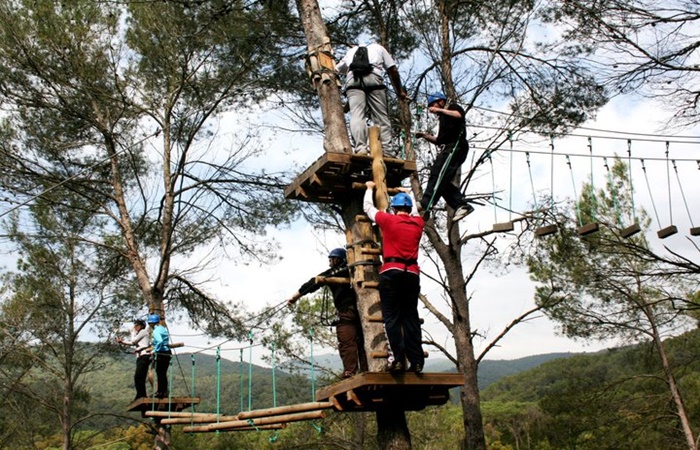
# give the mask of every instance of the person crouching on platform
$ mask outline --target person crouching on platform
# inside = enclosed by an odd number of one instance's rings
[[[380,269],[379,289],[383,322],[389,345],[388,369],[392,372],[401,372],[405,370],[405,360],[407,356],[410,366],[408,370],[418,373],[422,372],[424,365],[424,356],[421,344],[422,339],[420,322],[417,309],[420,286],[420,271],[417,261],[419,245],[425,222],[418,212],[412,192],[407,188],[398,188],[402,190],[392,198],[390,205],[395,214],[378,210],[374,205],[374,182],[367,181],[363,204],[363,208],[368,217],[380,227],[383,236],[382,247],[383,264]]]
[[[338,318],[336,329],[339,353],[343,364],[343,378],[350,378],[360,371],[363,372],[367,371],[367,366],[361,322],[357,308],[357,296],[350,283],[334,283],[328,285],[331,291]],[[350,278],[346,250],[342,248],[335,248],[328,255],[330,268],[317,276],[329,278],[327,277]],[[316,282],[316,277],[310,279],[299,288],[287,302],[292,305],[300,298],[305,295],[314,292],[325,284]]]

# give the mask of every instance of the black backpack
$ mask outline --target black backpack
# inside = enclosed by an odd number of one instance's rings
[[[361,78],[372,73],[374,67],[370,64],[368,54],[367,47],[363,46],[357,47],[357,49],[353,57],[353,59],[349,67],[350,71],[352,71],[354,78]]]

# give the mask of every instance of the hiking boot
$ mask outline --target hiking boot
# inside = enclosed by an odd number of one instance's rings
[[[366,148],[362,148],[356,151],[357,156],[358,155],[369,155],[369,150]]]
[[[350,371],[344,371],[342,378],[345,379],[352,378],[355,374],[354,372]]]
[[[474,211],[474,207],[468,204],[465,205],[460,207],[455,211],[453,218],[453,221],[456,222],[462,219],[470,214]]]
[[[412,364],[408,370],[409,372],[413,372],[417,374],[421,373],[423,370],[423,364],[419,363],[415,363],[417,364]]]
[[[404,372],[404,366],[402,362],[400,361],[394,361],[390,363],[388,367],[388,371],[392,373],[399,373]]]

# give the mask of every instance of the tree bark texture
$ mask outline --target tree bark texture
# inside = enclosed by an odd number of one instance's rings
[[[324,124],[324,148],[325,152],[351,153],[352,149],[345,121],[340,89],[340,84],[332,55],[332,49],[329,36],[321,15],[317,0],[296,0],[298,12],[306,35],[308,52],[307,59],[307,68],[312,82],[318,93]]]

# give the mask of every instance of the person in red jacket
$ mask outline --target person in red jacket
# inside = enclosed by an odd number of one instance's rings
[[[424,220],[418,213],[413,195],[409,188],[400,188],[401,191],[392,198],[390,205],[395,214],[377,210],[373,200],[375,182],[368,181],[363,203],[363,208],[368,217],[380,227],[383,237],[382,248],[383,264],[380,269],[379,289],[383,321],[389,344],[389,372],[401,372],[405,370],[406,357],[410,364],[409,371],[419,373],[423,370],[424,358],[421,342],[421,328],[417,308],[420,289],[420,271],[417,261],[419,245],[424,227]]]

